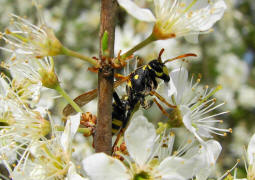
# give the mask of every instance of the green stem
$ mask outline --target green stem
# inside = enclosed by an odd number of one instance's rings
[[[87,56],[83,55],[79,53],[69,49],[65,47],[62,47],[61,53],[65,55],[75,57],[87,62],[88,62],[95,66],[98,65],[97,61]]]
[[[54,88],[55,90],[66,99],[67,102],[78,112],[83,112],[80,108],[69,96],[61,87],[59,84],[55,87]]]
[[[78,128],[77,132],[84,134],[91,134],[91,129],[89,128]]]
[[[58,125],[56,126],[55,127],[56,131],[64,131],[65,127],[64,126],[60,126]]]
[[[120,56],[123,58],[125,58],[131,55],[135,52],[139,50],[152,42],[157,40],[153,34],[153,32],[150,36],[143,41],[137,44],[136,46],[129,50],[125,53],[122,55]]]
[[[90,134],[91,130],[90,128],[78,128],[77,132],[84,134]],[[64,131],[65,127],[63,126],[55,126],[56,131]]]

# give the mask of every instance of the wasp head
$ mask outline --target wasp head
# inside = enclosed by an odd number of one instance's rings
[[[169,82],[170,79],[168,70],[164,63],[160,62],[162,61],[156,60],[152,60],[148,65],[150,66],[148,67],[152,69],[149,70],[153,71],[156,77],[161,79],[165,81],[165,82]]]

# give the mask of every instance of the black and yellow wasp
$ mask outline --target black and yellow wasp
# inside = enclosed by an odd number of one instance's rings
[[[167,83],[170,79],[168,70],[165,64],[174,60],[184,58],[190,56],[197,56],[194,54],[185,54],[162,62],[161,57],[163,50],[162,48],[157,59],[151,61],[147,64],[140,67],[136,69],[127,76],[122,76],[122,79],[114,82],[114,88],[120,85],[124,82],[127,82],[126,89],[126,94],[121,99],[116,92],[113,92],[113,97],[114,101],[112,107],[113,105],[112,120],[112,132],[113,134],[117,133],[120,129],[125,129],[133,113],[141,106],[146,109],[147,109],[152,105],[153,101],[148,102],[145,100],[146,96],[151,95],[155,96],[169,107],[173,108],[174,106],[170,105],[166,100],[154,91],[157,89],[158,85],[157,79],[160,79]],[[74,100],[79,106],[83,106],[93,99],[97,96],[97,89],[88,92],[81,95],[74,99]],[[69,105],[64,108],[63,114],[67,116],[75,112],[73,108]]]

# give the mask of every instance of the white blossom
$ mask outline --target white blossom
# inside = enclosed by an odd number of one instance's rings
[[[240,87],[238,91],[238,101],[239,105],[240,105],[246,108],[254,108],[255,106],[254,102],[255,96],[255,89],[249,86],[245,85],[244,85]]]
[[[138,35],[135,35],[134,29],[131,24],[132,23],[127,22],[123,28],[122,30],[120,27],[118,27],[116,28],[115,37],[115,54],[118,54],[120,50],[123,52],[125,52],[136,45],[137,44],[142,40],[142,37]]]
[[[11,81],[6,75],[2,74],[0,76],[0,97],[7,100],[11,100],[14,101],[19,104],[31,107],[31,108],[34,107],[39,100],[40,94],[40,90],[41,86],[36,83],[34,83],[29,80],[25,78],[21,80],[18,80],[14,78]]]
[[[224,0],[213,0],[209,1],[201,0],[191,0],[193,1],[185,0],[154,0],[154,10],[155,16],[149,9],[141,8],[132,1],[130,0],[118,0],[118,2],[129,14],[142,21],[153,22],[155,23],[153,32],[157,39],[164,39],[183,36],[189,35],[189,39],[194,41],[198,40],[193,36],[192,39],[190,35],[197,35],[202,32],[208,32],[215,23],[222,18],[226,7]]]
[[[10,60],[6,63],[2,65],[9,70],[12,76],[15,80],[20,82],[25,80],[24,79],[31,81],[29,82],[35,86],[35,87],[40,89],[43,86],[50,88],[54,87],[58,82],[58,78],[55,72],[55,70],[54,61],[52,57],[44,57],[43,59],[29,58],[25,56],[19,55],[14,54],[13,52],[11,60]]]
[[[222,85],[224,88],[228,88],[228,90],[230,90],[235,91],[239,89],[241,85],[242,85],[246,82],[248,75],[249,70],[248,65],[234,54],[230,53],[226,54],[224,54],[220,57],[216,67],[219,74],[216,81],[217,81],[217,83]]]
[[[215,127],[215,123],[222,123],[222,120],[214,119],[215,117],[224,114],[228,112],[222,112],[212,115],[208,115],[209,113],[223,105],[224,103],[219,104],[215,106],[216,100],[210,98],[213,94],[220,89],[220,87],[214,88],[210,90],[207,86],[201,91],[197,88],[200,81],[200,78],[193,84],[193,76],[190,82],[188,79],[188,71],[184,68],[174,69],[170,74],[170,78],[168,95],[171,103],[177,106],[176,113],[181,119],[185,127],[201,142],[203,142],[203,138],[212,138],[211,133],[224,136],[227,132],[231,132],[231,129],[223,129]]]
[[[15,180],[15,177],[19,180],[19,175],[22,174],[28,179],[40,179],[38,180],[49,179],[82,180],[86,180],[87,179],[82,177],[76,172],[76,168],[72,160],[72,141],[74,136],[78,129],[80,122],[80,112],[76,115],[72,116],[68,119],[63,133],[61,134],[55,131],[53,126],[52,138],[48,140],[46,139],[39,141],[35,142],[30,148],[30,158],[28,157],[16,166],[12,172],[10,172],[11,177]]]
[[[2,38],[7,44],[7,48],[1,47],[0,49],[11,52],[16,53],[20,55],[25,55],[29,57],[42,58],[46,56],[54,56],[60,54],[62,45],[59,41],[55,36],[52,30],[46,26],[44,22],[40,22],[43,24],[37,26],[32,24],[27,20],[13,14],[12,13],[11,18],[10,27],[6,28],[5,32],[0,34],[0,39]]]

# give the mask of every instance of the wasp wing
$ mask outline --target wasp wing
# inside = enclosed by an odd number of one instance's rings
[[[77,105],[81,107],[85,105],[97,97],[97,93],[98,89],[95,89],[80,95],[74,99],[74,101]],[[72,114],[75,114],[76,112],[70,104],[68,104],[63,110],[63,114],[64,116],[68,116]],[[118,87],[118,86],[127,81],[129,77],[127,76],[126,75],[124,79],[122,76],[122,79],[114,82],[114,88]]]

